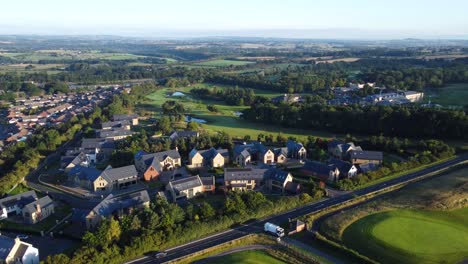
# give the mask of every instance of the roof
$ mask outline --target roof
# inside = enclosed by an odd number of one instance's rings
[[[195,188],[198,187],[203,186],[203,183],[199,176],[191,176],[193,177],[189,177],[177,180],[171,181],[169,184],[172,189],[176,192],[179,193],[182,191]]]
[[[11,251],[15,244],[15,240],[11,238],[1,235],[0,236],[0,258],[1,260],[5,260]]]
[[[20,244],[14,255],[14,259],[22,259],[24,255],[29,247],[29,246],[23,243],[20,243]]]
[[[213,185],[215,185],[215,180],[213,176],[211,177],[200,177],[201,181],[204,186]]]
[[[137,177],[138,174],[134,165],[130,165],[128,166],[116,168],[110,168],[103,171],[100,176],[101,176],[109,182],[117,181],[124,178],[133,177]]]
[[[306,161],[304,166],[303,167],[304,170],[310,171],[316,174],[320,175],[324,175],[328,176],[330,171],[334,169],[333,166],[330,166],[324,163],[316,161]]]
[[[12,206],[17,205],[21,208],[34,201],[37,199],[37,195],[35,191],[31,190],[20,194],[18,194],[1,199],[0,200],[0,207],[8,207]]]
[[[351,158],[354,159],[377,160],[383,160],[383,152],[375,151],[352,151],[351,154]]]
[[[113,115],[113,121],[117,121],[130,120],[138,118],[138,116],[134,114],[115,114],[117,115]]]
[[[133,132],[129,130],[118,128],[112,128],[114,129],[104,130],[98,130],[98,133],[101,138],[115,137],[122,136],[129,136],[133,134]]]
[[[212,160],[217,154],[221,154],[224,157],[229,156],[229,151],[226,149],[220,149],[222,148],[216,149],[212,147],[212,148],[204,150],[198,150],[194,148],[189,154],[190,158],[194,157],[197,154],[195,153],[199,153],[205,160]]]
[[[291,181],[286,184],[285,189],[287,192],[296,193],[297,193],[299,189],[300,191],[301,185],[299,183],[293,182]]]
[[[333,158],[330,159],[330,164],[336,166],[340,172],[341,173],[348,173],[353,166],[354,165],[349,162],[348,162]]]
[[[160,166],[160,162],[163,162],[168,156],[172,159],[179,159],[181,158],[180,153],[176,150],[170,150],[161,152],[153,153],[147,153],[143,151],[138,151],[135,155],[135,160],[143,160],[143,161],[147,167],[152,166],[157,168]]]
[[[109,195],[96,206],[91,210],[96,214],[105,217],[112,215],[116,211],[137,206],[138,206],[150,201],[148,191],[144,190],[136,193],[127,194],[120,196],[115,196],[112,194]]]
[[[269,179],[277,181],[283,183],[285,182],[287,178],[290,173],[280,169],[274,168],[270,168],[266,173],[266,174],[269,178]]]
[[[49,196],[45,196],[33,202],[26,205],[25,208],[28,212],[33,212],[37,211],[36,205],[40,205],[41,208],[45,208],[49,206],[53,205],[53,202]]]
[[[285,155],[283,156],[288,156],[288,149],[287,147],[284,147],[280,148],[275,148],[274,151],[273,151],[276,156],[280,155],[281,154]]]
[[[88,180],[92,182],[95,181],[101,174],[103,172],[95,168],[84,167],[79,165],[74,167],[68,172],[69,177],[70,176],[77,176],[82,180]]]
[[[269,169],[251,168],[225,168],[224,173],[224,180],[226,181],[239,180],[263,180],[265,177],[265,172]]]
[[[302,147],[303,149],[303,144],[301,143],[295,142],[297,141],[288,140],[286,145],[288,150],[288,151],[292,152],[296,152],[300,150]]]
[[[170,135],[169,137],[173,140],[177,139],[178,138],[185,138],[198,137],[199,133],[196,131],[186,131],[180,130],[182,131],[173,131]]]
[[[342,144],[345,144],[345,142],[338,140],[335,139],[333,140],[328,143],[328,147],[331,148],[335,148]]]
[[[129,120],[122,120],[118,121],[114,121],[104,122],[102,123],[102,127],[103,129],[108,128],[121,128],[126,126],[130,126],[131,124]]]

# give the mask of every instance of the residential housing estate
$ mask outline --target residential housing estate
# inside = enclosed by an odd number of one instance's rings
[[[45,196],[41,198],[38,197],[35,191],[26,192],[0,199],[0,219],[4,219],[16,216],[20,216],[23,222],[30,224],[34,224],[41,221],[45,219],[54,213],[55,207],[54,203],[49,196]]]

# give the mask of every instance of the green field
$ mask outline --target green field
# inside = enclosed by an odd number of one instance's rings
[[[370,215],[355,222],[344,231],[343,238],[345,245],[383,263],[456,263],[468,257],[468,208],[447,212],[405,210],[398,210]]]
[[[144,58],[146,56],[142,56],[124,53],[105,53],[97,51],[87,51],[65,50],[40,50],[32,52],[24,53],[0,53],[0,57],[1,56],[7,57],[19,62],[37,62],[41,60],[49,60],[53,61],[55,60],[59,61],[64,60],[136,60],[140,58]]]
[[[441,88],[427,89],[425,91],[425,97],[424,102],[426,103],[430,101],[435,104],[439,104],[443,106],[451,106],[462,107],[468,104],[467,97],[468,99],[468,84],[451,84]]]
[[[67,66],[64,64],[31,64],[27,63],[23,64],[22,63],[18,64],[12,64],[0,65],[0,72],[14,72],[23,73],[30,72],[28,73],[35,72],[46,72],[49,74],[55,74],[60,72]],[[30,65],[33,66],[30,70],[25,68]]]
[[[462,166],[443,172],[439,176],[409,185],[396,191],[381,196],[377,199],[353,208],[345,210],[327,218],[320,226],[320,232],[335,241],[340,241],[348,247],[379,262],[386,263],[443,263],[456,263],[464,258],[468,258],[468,188],[468,166]]]
[[[321,137],[329,138],[334,136],[334,134],[318,131],[282,128],[277,126],[264,124],[255,123],[244,120],[235,114],[249,107],[247,106],[235,106],[227,105],[222,101],[201,100],[191,97],[190,90],[195,87],[211,87],[214,85],[208,84],[201,84],[193,87],[167,88],[160,90],[146,97],[150,100],[140,106],[146,110],[159,114],[161,110],[161,105],[168,100],[173,100],[182,103],[190,116],[202,119],[208,122],[201,127],[212,132],[216,132],[223,131],[229,133],[232,137],[242,138],[247,135],[255,138],[260,134],[268,135],[272,133],[275,137],[280,133],[286,136],[296,137],[299,139],[304,139],[310,135]],[[176,91],[184,92],[187,96],[183,98],[171,97],[167,95]],[[219,110],[216,114],[207,110],[206,105],[215,105]],[[264,96],[273,97],[279,95],[279,93],[262,92]],[[229,86],[217,86],[219,89],[224,89]],[[253,90],[255,91],[257,95],[257,90]]]
[[[204,263],[215,264],[235,263],[252,264],[280,264],[285,263],[277,259],[270,255],[266,252],[261,250],[247,250],[249,251],[244,251],[230,254],[219,257],[214,258],[205,260]]]
[[[236,66],[240,66],[255,63],[250,61],[231,60],[217,59],[215,60],[211,60],[195,63],[194,65],[202,66],[217,67],[223,67]]]

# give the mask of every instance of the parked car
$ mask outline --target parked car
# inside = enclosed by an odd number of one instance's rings
[[[167,254],[167,252],[158,252],[153,256],[158,259],[165,257]]]

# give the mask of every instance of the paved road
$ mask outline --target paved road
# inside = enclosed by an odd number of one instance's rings
[[[164,258],[155,259],[150,256],[143,257],[126,263],[131,263],[135,264],[148,263],[162,263],[170,261],[213,246],[228,242],[234,239],[240,238],[248,234],[255,233],[259,233],[263,232],[263,226],[265,222],[282,223],[286,222],[290,218],[294,218],[308,214],[314,213],[329,207],[351,200],[357,196],[361,196],[381,190],[391,186],[400,184],[412,180],[420,178],[425,175],[451,166],[468,160],[468,154],[465,154],[449,161],[444,162],[416,172],[412,173],[371,186],[342,195],[317,202],[271,217],[267,219],[248,223],[221,233],[166,250],[167,254]]]

